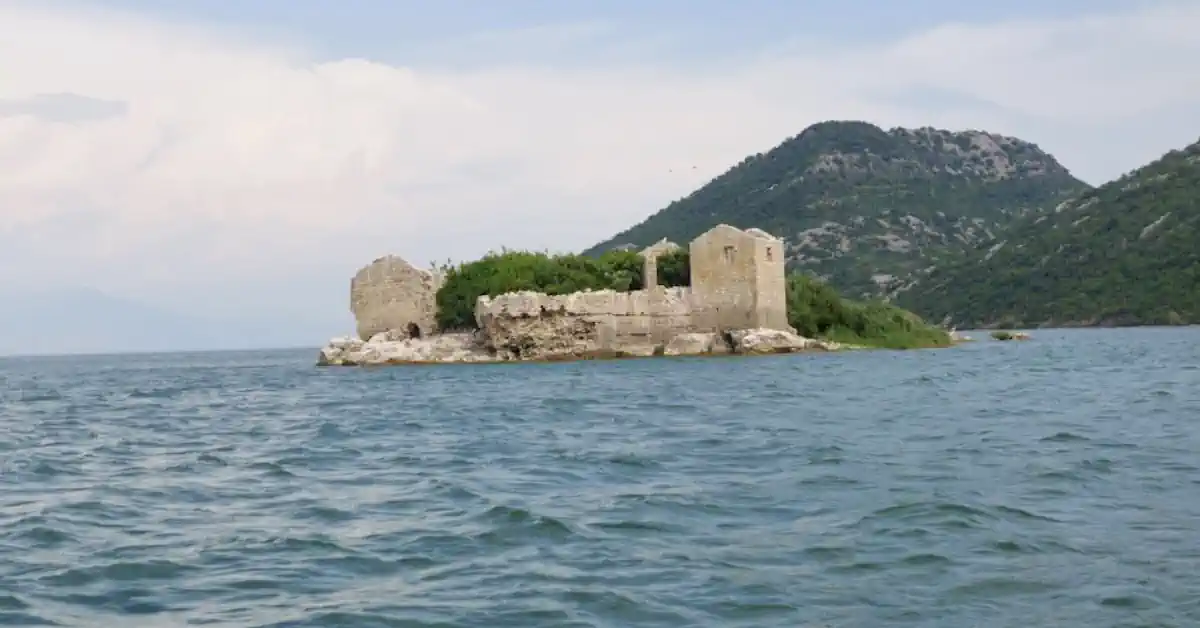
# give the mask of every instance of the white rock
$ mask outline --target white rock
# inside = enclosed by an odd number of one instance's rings
[[[664,350],[664,355],[671,356],[698,355],[727,352],[728,348],[720,337],[714,333],[687,333],[677,335],[666,344]]]
[[[427,338],[408,338],[400,340],[389,340],[385,334],[377,334],[367,343],[357,339],[335,338],[320,350],[317,363],[323,366],[364,366],[392,364],[440,362],[479,362],[496,360],[484,347],[479,344],[475,335],[470,333],[455,333],[434,335]]]
[[[756,329],[738,330],[729,332],[734,352],[741,354],[755,354],[786,353],[810,350],[820,350],[825,351],[837,349],[837,344],[806,338],[790,332],[780,330],[760,328]]]

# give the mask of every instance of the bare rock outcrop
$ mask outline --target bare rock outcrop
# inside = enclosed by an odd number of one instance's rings
[[[317,362],[318,366],[365,366],[407,364],[491,362],[499,359],[481,341],[478,335],[473,333],[449,333],[420,338],[391,339],[388,332],[380,332],[367,341],[354,337],[341,337],[332,339],[320,351]]]
[[[826,341],[806,338],[797,334],[777,329],[761,328],[757,329],[737,330],[727,333],[733,353],[746,355],[802,352],[807,351],[831,351],[844,348],[837,343]]]
[[[667,356],[712,355],[728,354],[732,350],[721,334],[711,333],[684,333],[674,337],[664,347],[663,354]]]

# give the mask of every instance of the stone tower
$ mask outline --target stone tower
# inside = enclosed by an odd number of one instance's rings
[[[430,271],[414,267],[400,257],[387,256],[378,259],[358,271],[351,281],[351,310],[356,317],[358,337],[367,340],[380,332],[393,331],[403,336],[418,337],[436,333],[436,294],[441,284],[441,276]]]
[[[690,245],[690,263],[693,316],[693,324],[697,331],[716,332],[737,329],[764,328],[793,331],[787,322],[784,241],[755,227],[744,231],[722,223],[696,238]]]

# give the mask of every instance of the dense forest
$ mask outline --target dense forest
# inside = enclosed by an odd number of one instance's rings
[[[1086,192],[1045,214],[1024,217],[996,235],[996,241],[936,268],[897,297],[897,302],[935,321],[944,321],[962,327],[1017,327],[1093,325],[1200,324],[1200,142],[1196,142],[1110,183]]]

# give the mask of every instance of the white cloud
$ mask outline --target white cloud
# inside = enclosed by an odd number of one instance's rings
[[[291,309],[307,304],[342,313],[346,280],[358,266],[383,253],[396,252],[415,261],[472,257],[498,245],[579,249],[650,214],[740,160],[821,119],[863,118],[879,124],[985,128],[1039,142],[1086,180],[1101,181],[1200,134],[1200,83],[1193,61],[1200,56],[1200,6],[1190,3],[1071,20],[943,27],[870,47],[817,43],[740,56],[713,68],[653,62],[574,66],[482,63],[474,70],[420,70],[359,59],[317,61],[295,46],[284,47],[125,14],[42,8],[32,4],[0,4],[0,193],[0,278],[21,276],[42,281],[87,284],[202,311],[245,305],[268,284],[301,285],[312,275],[311,293],[262,297],[253,307]],[[42,117],[36,105],[50,95],[70,95],[69,103]],[[62,108],[92,101],[108,106],[74,120]],[[585,24],[545,34],[558,49],[565,33],[586,36],[595,29]],[[963,96],[941,102],[901,97],[922,91]]]

